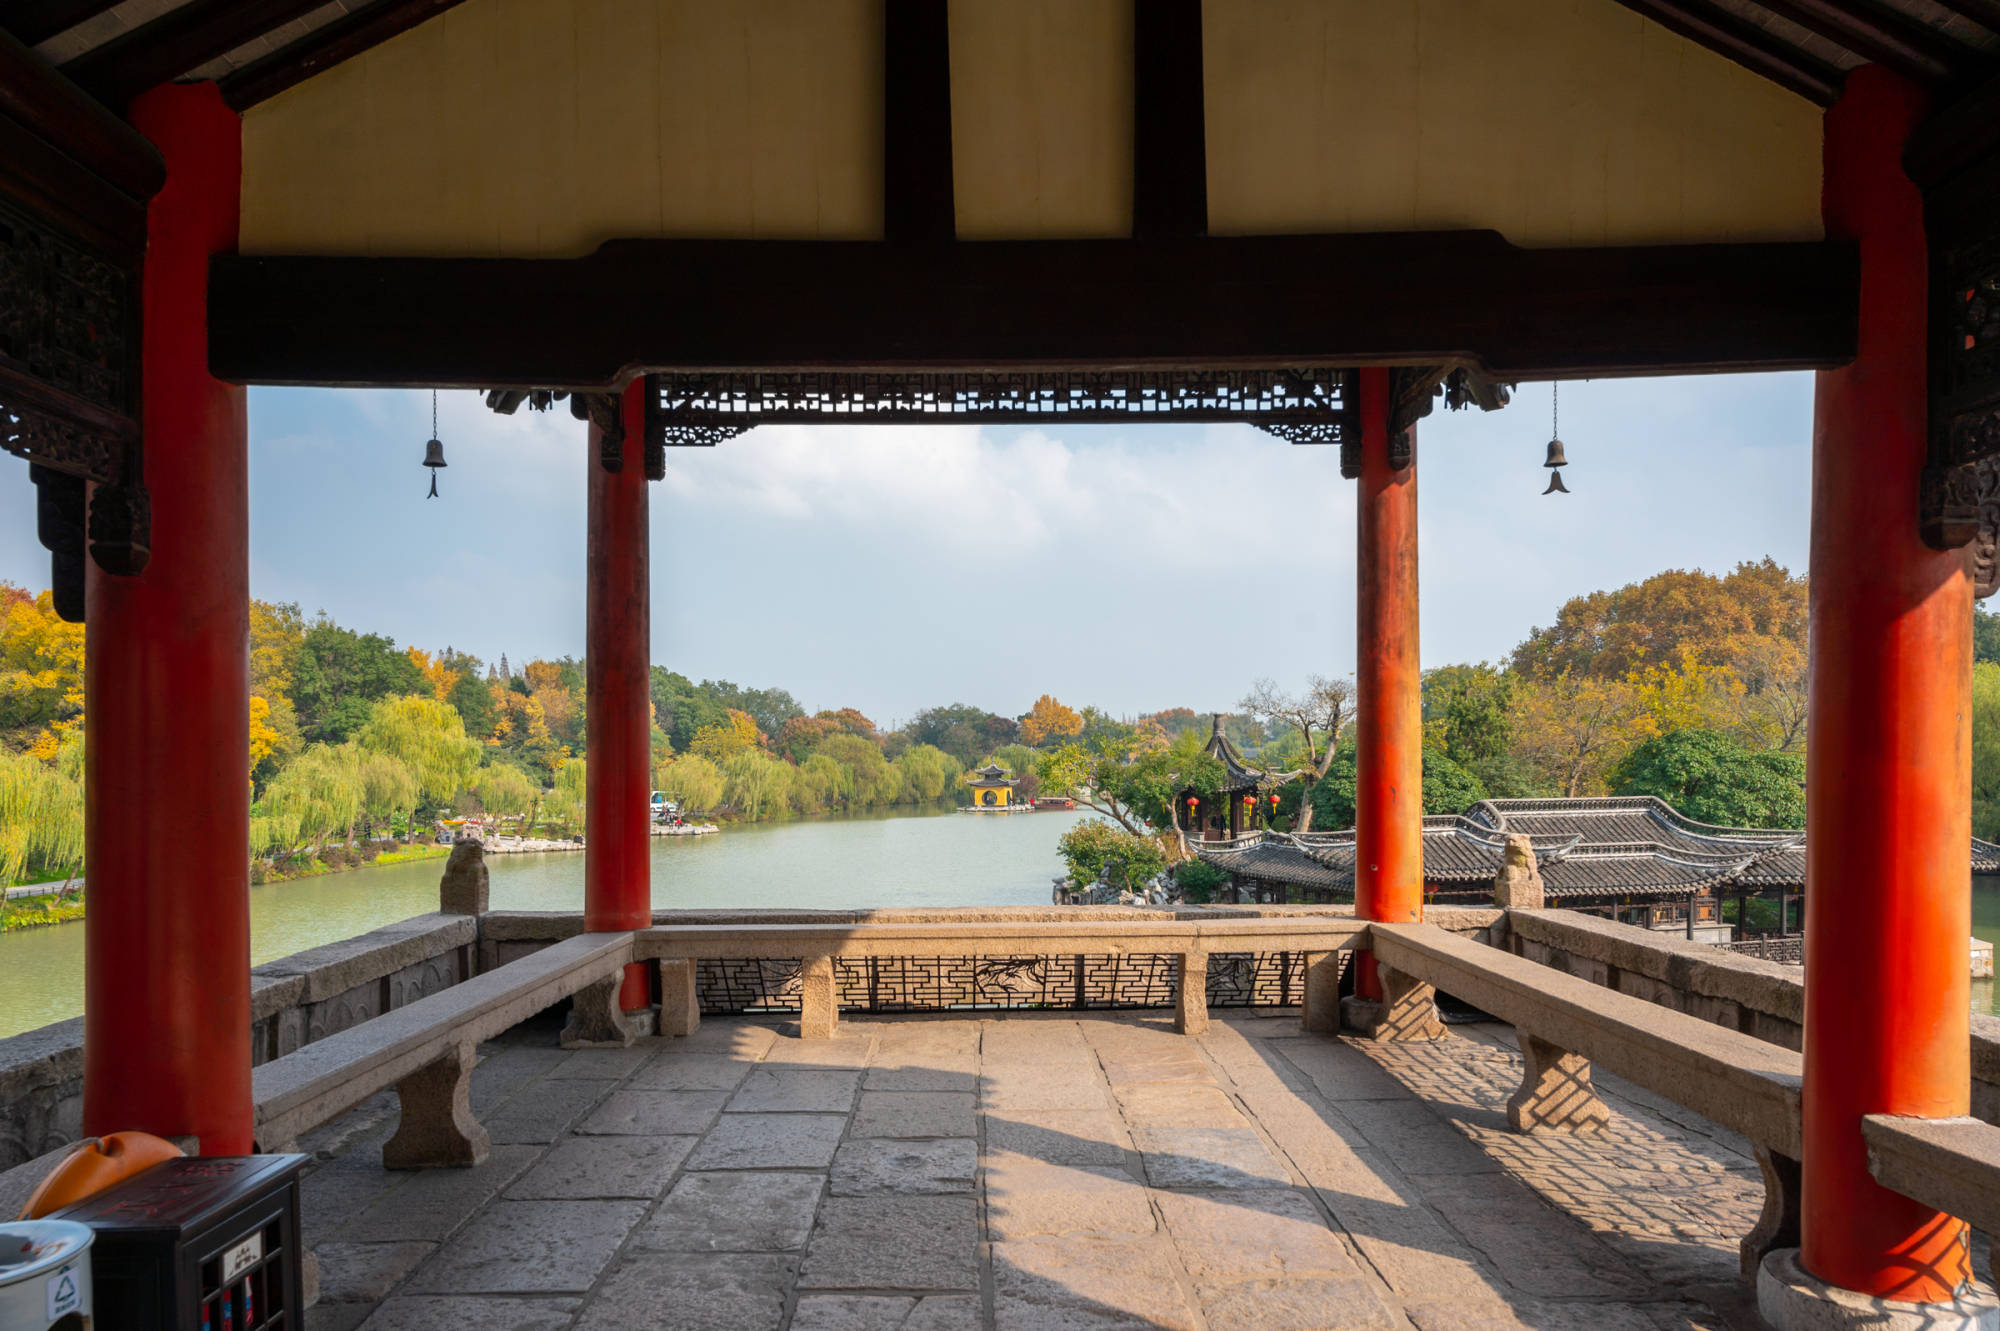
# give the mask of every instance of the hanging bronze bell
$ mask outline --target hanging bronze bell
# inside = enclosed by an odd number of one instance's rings
[[[1570,493],[1563,481],[1560,471],[1553,471],[1548,486],[1542,493],[1545,495],[1553,493]]]
[[[438,497],[436,471],[447,466],[444,456],[442,442],[435,437],[426,442],[426,451],[423,466],[432,469],[431,487],[426,497]]]
[[[1563,441],[1558,438],[1554,438],[1547,444],[1547,454],[1544,466],[1550,468],[1559,468],[1567,465]]]

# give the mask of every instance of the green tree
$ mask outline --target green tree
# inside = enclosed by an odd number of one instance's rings
[[[482,662],[476,657],[447,650],[441,661],[457,674],[445,699],[459,713],[466,735],[484,741],[493,735],[497,717],[491,688],[482,674]]]
[[[1058,842],[1058,850],[1068,867],[1071,880],[1083,886],[1095,882],[1103,874],[1115,887],[1137,889],[1166,869],[1167,853],[1157,838],[1126,831],[1099,819],[1078,823],[1063,834]]]
[[[1002,745],[1016,742],[1022,733],[1018,721],[963,704],[923,709],[904,728],[910,744],[930,744],[944,751],[965,768],[975,766],[979,757]]]
[[[367,722],[374,703],[383,698],[427,691],[420,668],[387,637],[342,628],[323,614],[302,634],[296,661],[293,698],[301,734],[309,741],[338,744],[353,736]]]
[[[2000,840],[2000,663],[1981,660],[1973,666],[1971,721],[1972,743],[1972,799],[1974,835],[1986,840]]]
[[[905,750],[892,765],[897,775],[900,795],[904,801],[915,803],[929,803],[939,800],[960,778],[961,773],[956,763],[943,751],[928,745],[916,745]]]
[[[517,767],[505,761],[491,763],[479,771],[472,787],[488,817],[512,816],[527,819],[535,810],[540,798],[540,789]]]
[[[544,804],[545,811],[560,822],[566,832],[573,832],[581,826],[588,835],[586,823],[587,793],[587,761],[582,758],[569,758],[556,772],[552,790]]]
[[[1355,718],[1357,705],[1354,687],[1348,680],[1312,675],[1301,693],[1293,694],[1280,690],[1270,678],[1256,680],[1239,705],[1266,728],[1277,728],[1299,736],[1307,759],[1297,774],[1308,797],[1302,801],[1296,832],[1311,831],[1320,805],[1309,797],[1310,789],[1327,774],[1345,727]]]
[[[1426,746],[1422,756],[1423,810],[1425,814],[1461,813],[1488,795],[1476,776],[1438,748]],[[1317,807],[1316,823],[1324,830],[1340,830],[1354,827],[1357,791],[1356,750],[1351,745],[1339,751],[1324,778],[1312,787],[1311,798]],[[1281,812],[1297,798],[1295,786],[1286,796]]]
[[[1682,729],[1651,738],[1634,747],[1612,771],[1611,782],[1615,795],[1654,795],[1694,820],[1727,826],[1766,828],[1803,828],[1805,819],[1804,760],[1794,753],[1750,749],[1711,729]]]
[[[725,800],[744,818],[754,821],[772,812],[780,812],[788,808],[792,766],[759,749],[743,749],[721,764],[725,783]]]
[[[83,735],[74,729],[61,737],[53,762],[0,749],[0,889],[17,881],[35,881],[56,876],[73,877],[84,861]]]
[[[1973,637],[1975,662],[2000,664],[2000,615],[1975,604],[1973,612]]]
[[[723,799],[725,782],[722,770],[713,763],[697,754],[686,754],[677,758],[657,778],[663,791],[686,812],[705,812],[716,808]]]
[[[389,754],[407,765],[416,785],[416,798],[431,806],[447,805],[480,767],[480,744],[466,736],[460,716],[451,705],[427,696],[414,695],[384,699],[375,704],[355,738],[363,751]]]
[[[365,791],[358,761],[358,747],[315,744],[308,746],[269,783],[262,801],[261,826],[253,826],[253,845],[276,853],[281,862],[305,849],[344,838],[363,816]]]

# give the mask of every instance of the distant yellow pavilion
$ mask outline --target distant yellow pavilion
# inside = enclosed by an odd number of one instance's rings
[[[973,808],[978,809],[1010,809],[1013,791],[1017,784],[1016,780],[1008,775],[1006,770],[996,764],[991,764],[968,773],[967,783],[973,792]]]

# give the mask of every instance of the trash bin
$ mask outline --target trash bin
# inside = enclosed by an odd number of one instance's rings
[[[95,1235],[88,1226],[67,1221],[37,1220],[0,1224],[0,1326],[10,1331],[87,1331],[91,1324],[92,1286],[90,1250]]]

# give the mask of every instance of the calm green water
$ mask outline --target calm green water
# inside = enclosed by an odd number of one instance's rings
[[[2000,947],[2000,885],[1989,879],[1979,879],[1975,881],[1973,905],[1974,935]],[[2000,1015],[2000,988],[1994,980],[1974,980],[1972,987],[1972,1007],[1975,1012]]]
[[[735,826],[715,836],[654,839],[653,900],[657,907],[792,908],[1048,904],[1052,878],[1062,870],[1056,840],[1083,815],[1065,812],[981,816],[941,813]],[[251,888],[252,964],[268,961],[435,909],[443,860],[430,860]],[[0,935],[0,1037],[82,1013],[84,927],[73,924]],[[492,904],[496,909],[581,910],[582,853],[490,857]]]

